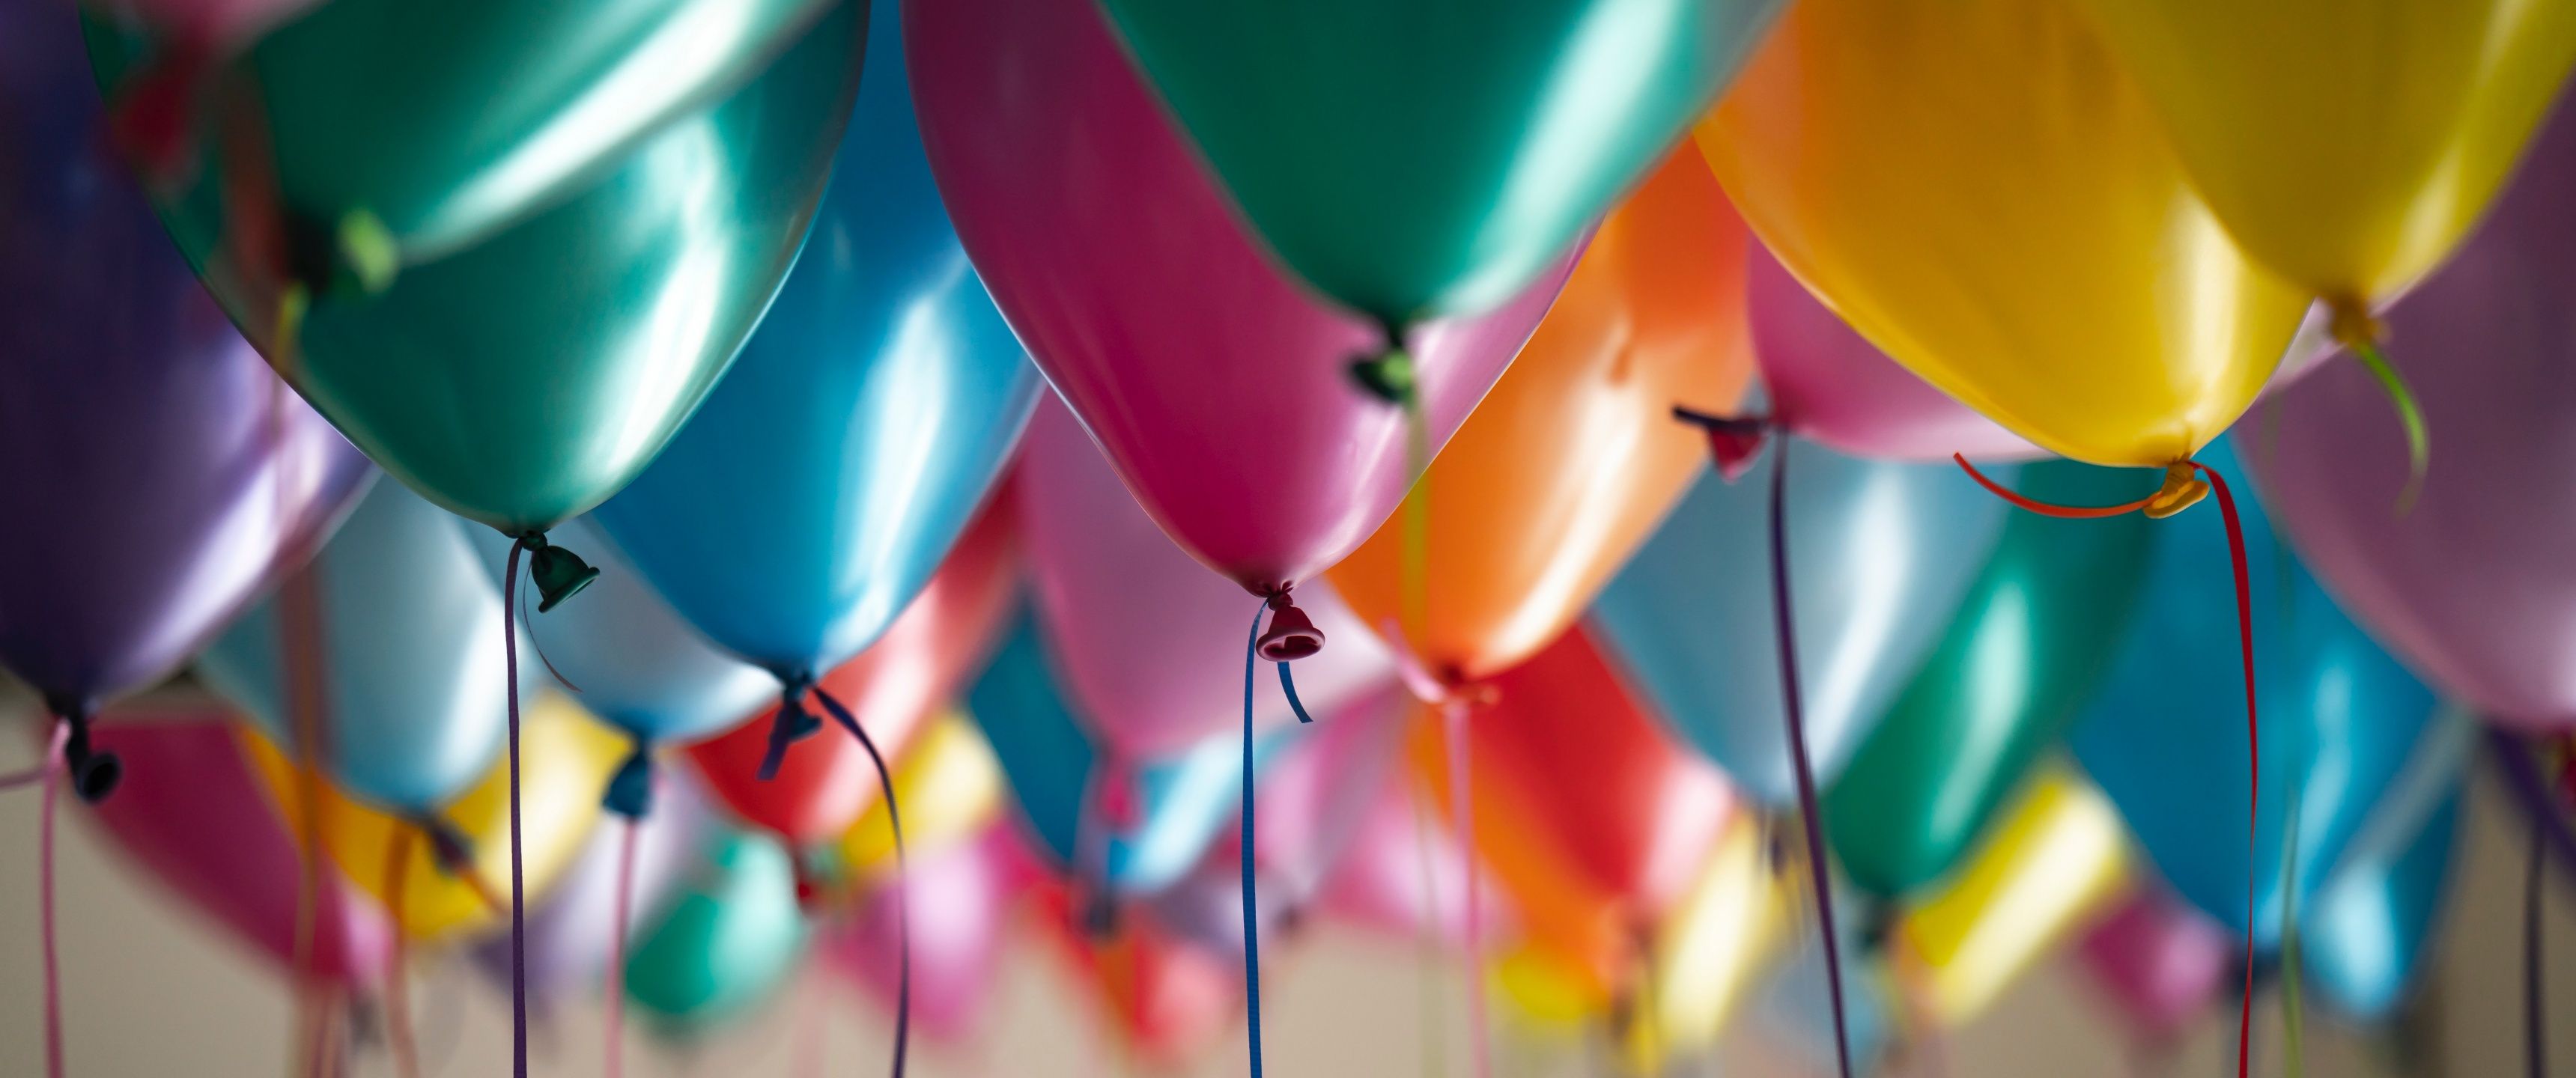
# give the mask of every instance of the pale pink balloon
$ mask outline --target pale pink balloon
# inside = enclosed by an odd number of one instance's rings
[[[912,1021],[930,1038],[949,1043],[963,1042],[977,1033],[1007,945],[1012,909],[1022,880],[1008,827],[997,826],[975,841],[952,846],[911,862],[906,884],[910,907]],[[880,890],[825,942],[833,967],[863,987],[876,1001],[891,1009],[899,988],[894,905],[888,891]]]
[[[1146,515],[1064,405],[1050,396],[1041,402],[1026,437],[1017,485],[1023,538],[1051,651],[1075,711],[1112,755],[1130,763],[1158,759],[1187,749],[1211,734],[1240,728],[1245,650],[1258,601],[1196,564]],[[1294,665],[1299,698],[1317,715],[1393,678],[1394,662],[1386,649],[1320,580],[1297,588],[1296,601],[1328,639],[1324,650]],[[1254,678],[1257,725],[1295,722],[1270,664],[1263,663]]]
[[[1005,317],[1152,518],[1198,560],[1258,594],[1310,579],[1354,550],[1398,506],[1408,478],[1402,412],[1360,391],[1346,370],[1350,360],[1379,348],[1380,332],[1304,291],[1261,253],[1155,97],[1136,75],[1094,0],[907,0],[903,14],[909,73],[927,155],[962,243]],[[1572,257],[1514,301],[1481,317],[1429,324],[1411,337],[1434,448],[1444,442],[1503,371],[1546,311],[1572,264]]]
[[[1501,884],[1464,856],[1455,830],[1427,792],[1408,782],[1399,767],[1370,797],[1367,811],[1323,890],[1319,905],[1326,918],[1408,941],[1427,935],[1448,947],[1459,947],[1467,940],[1466,887],[1470,872],[1477,873],[1479,923],[1486,947],[1517,934],[1516,919]]]
[[[2082,962],[2096,984],[2142,1040],[2153,1044],[2172,1040],[2209,1007],[2227,985],[2234,941],[2224,928],[2180,902],[2151,889],[2141,889],[2086,933],[2079,946]]]

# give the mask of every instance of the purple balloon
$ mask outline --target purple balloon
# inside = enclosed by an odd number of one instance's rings
[[[108,697],[143,686],[185,660],[280,568],[310,555],[373,474],[360,455],[278,380],[204,292],[134,184],[105,153],[100,106],[73,5],[44,0],[0,0],[0,298],[0,502],[16,511],[13,525],[0,531],[0,663],[37,687],[57,713],[85,714]]]
[[[2576,105],[2564,99],[2488,220],[2446,267],[2395,305],[2388,317],[2390,353],[2413,384],[2431,431],[2432,449],[2419,500],[2408,513],[2396,511],[2409,471],[2408,448],[2386,398],[2357,362],[2331,362],[2250,415],[2240,446],[2275,519],[2342,604],[2418,671],[2503,725],[2534,731],[2576,727],[2576,486],[2576,220]]]

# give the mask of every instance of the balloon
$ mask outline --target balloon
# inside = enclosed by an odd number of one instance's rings
[[[1796,950],[1771,979],[1760,1011],[1765,1023],[1817,1071],[1830,1069],[1846,1054],[1859,1067],[1869,1067],[1886,1055],[1897,1003],[1889,997],[1885,978],[1844,976],[1841,1022],[1834,1019],[1822,935],[1808,928]],[[1864,952],[1856,924],[1838,921],[1839,955],[1853,956]],[[1851,905],[1837,904],[1837,911],[1850,910]]]
[[[612,814],[600,817],[556,883],[533,903],[526,917],[524,976],[531,996],[542,1004],[593,998],[604,989],[616,942],[615,919],[619,864],[628,826],[636,827],[634,875],[626,943],[631,947],[677,903],[684,874],[694,868],[722,835],[710,805],[684,774],[657,775],[656,805],[650,815],[629,822]],[[474,946],[472,962],[489,982],[506,991],[513,975],[511,940],[505,932]]]
[[[593,517],[674,608],[721,646],[791,681],[839,666],[877,640],[927,583],[1001,473],[1039,390],[1039,380],[961,250],[920,149],[893,2],[876,4],[857,107],[806,252],[729,375],[660,457]]]
[[[1493,682],[1494,700],[1467,719],[1467,766],[1474,848],[1514,898],[1532,943],[1580,966],[1600,985],[1627,984],[1635,948],[1633,929],[1669,909],[1684,894],[1734,806],[1726,780],[1673,742],[1628,694],[1587,632],[1577,629]],[[1450,785],[1448,733],[1438,721],[1417,723],[1409,744],[1411,764],[1444,805],[1455,805]]]
[[[2438,720],[2435,696],[2369,640],[2281,549],[2260,513],[2245,518],[2260,709],[2260,786],[2250,860],[2246,794],[2250,787],[2229,555],[2217,520],[2157,526],[2142,606],[2094,703],[2069,736],[2078,760],[2117,805],[2151,859],[2180,896],[2242,936],[2251,927],[2255,947],[2266,952],[2276,945],[2284,900],[2305,900],[2346,850],[2364,819],[2409,766],[2458,768],[2466,749],[2467,730]],[[2294,888],[2282,888],[2283,850],[2296,819],[2299,867]],[[2229,476],[2239,475],[2231,448],[2221,444],[2203,458]],[[2254,873],[2254,910],[2247,911],[2249,869]]]
[[[2068,520],[2015,512],[1957,609],[1959,613],[1852,757],[1822,803],[1827,836],[1838,862],[1857,889],[1876,898],[1901,899],[1930,884],[1965,856],[2045,747],[2055,744],[2087,704],[2121,648],[2150,562],[2152,521],[2136,513],[2102,520]],[[2035,498],[2068,504],[2113,504],[2143,493],[2137,473],[2052,461],[2024,467],[2017,488]]]
[[[694,741],[730,728],[777,692],[768,674],[720,651],[680,617],[597,531],[588,516],[552,528],[553,540],[580,552],[602,572],[576,603],[566,603],[537,617],[519,611],[520,632],[540,660],[533,664],[576,694],[587,711],[644,745]],[[487,529],[465,528],[495,589],[502,585],[514,539]]]
[[[1484,935],[1480,947],[1520,935],[1502,884],[1458,846],[1454,827],[1445,826],[1429,794],[1400,774],[1380,786],[1318,899],[1325,916],[1387,939],[1412,942],[1428,939],[1456,948],[1468,941],[1467,873],[1480,872],[1474,891],[1480,903],[1475,920]]]
[[[141,22],[177,42],[191,42],[228,52],[256,40],[272,28],[316,4],[319,0],[80,0],[83,7],[128,24]]]
[[[747,1011],[781,989],[803,954],[808,929],[798,904],[795,871],[790,854],[773,839],[740,833],[728,836],[694,872],[675,907],[652,928],[628,957],[623,986],[632,1003],[664,1033],[681,1034],[707,1030]]]
[[[2092,981],[2141,1040],[2158,1045],[2173,1043],[2229,986],[2234,944],[2222,927],[2157,889],[2141,887],[2083,935],[2077,950]]]
[[[1751,371],[1742,304],[1745,234],[1703,164],[1687,153],[1671,157],[1603,224],[1534,337],[1423,479],[1425,546],[1421,570],[1407,569],[1408,520],[1390,520],[1327,576],[1369,625],[1401,627],[1410,651],[1434,676],[1454,684],[1485,679],[1522,661],[1561,634],[1702,471],[1703,440],[1670,416],[1676,403],[1733,411]],[[1421,611],[1407,609],[1408,595],[1423,596]]]
[[[2576,3],[2490,0],[2304,0],[2252,8],[2222,0],[2089,0],[2106,40],[2156,110],[2195,187],[2238,243],[2276,274],[2359,315],[2428,272],[2458,243],[2501,186],[2576,60]]]
[[[1224,6],[1170,0],[1104,0],[1130,48],[1271,249],[1316,289],[1392,328],[1432,315],[1478,312],[1499,305],[1534,280],[1626,189],[1636,184],[1725,86],[1783,5],[1776,0],[1520,1],[1466,5],[1419,1],[1335,0]]]
[[[267,738],[294,754],[298,747],[297,678],[313,676],[324,693],[316,706],[322,769],[337,786],[376,807],[401,815],[427,816],[483,777],[501,752],[508,723],[503,634],[509,631],[498,590],[481,569],[462,523],[398,484],[380,484],[370,492],[300,580],[249,610],[200,656],[196,668],[209,687],[242,709]],[[538,683],[524,667],[519,692],[532,694]],[[293,640],[304,631],[315,637],[308,646]]]
[[[880,1004],[892,1006],[899,992],[909,991],[912,1021],[936,1040],[965,1046],[977,1033],[987,1004],[999,980],[1020,880],[1011,861],[1019,853],[1006,847],[1016,840],[1001,827],[974,838],[916,857],[903,884],[910,903],[909,942],[914,957],[908,985],[898,971],[895,905],[884,895],[872,897],[853,920],[827,936],[825,953],[839,971],[860,985]]]
[[[1094,938],[1074,932],[1073,897],[1067,887],[1054,886],[1038,889],[1042,924],[1054,926],[1049,935],[1075,974],[1120,1042],[1119,1058],[1135,1061],[1148,1071],[1171,1071],[1216,1040],[1242,1012],[1239,974],[1209,956],[1178,941],[1144,918],[1123,918],[1115,934]]]
[[[1750,225],[1789,270],[1895,360],[2006,428],[2053,452],[2098,464],[2161,466],[2186,458],[2224,430],[2250,402],[2289,344],[2305,299],[2250,264],[2190,191],[2147,106],[2077,9],[2058,0],[1885,1],[1817,0],[1795,5],[1698,133],[1701,148]]]
[[[842,702],[890,760],[900,757],[916,729],[961,688],[992,645],[1016,587],[1014,524],[1005,498],[980,515],[961,536],[936,575],[874,646],[820,678],[819,687]],[[774,708],[723,735],[687,748],[688,757],[715,797],[742,822],[775,834],[797,849],[835,840],[850,828],[880,795],[870,759],[854,739],[837,735],[809,737],[793,745],[775,776],[763,781],[758,770],[769,749]]]
[[[778,40],[763,17],[813,0],[681,5],[699,13],[676,24],[618,4],[613,10],[644,25],[600,27],[592,4],[548,18],[548,25],[496,27],[483,9],[521,9],[479,0],[463,13],[369,0],[281,29],[241,64],[262,83],[289,213],[332,229],[363,209],[393,233],[406,266],[379,292],[336,284],[311,295],[309,310],[279,300],[259,267],[242,265],[244,232],[210,182],[161,207],[173,235],[230,313],[304,397],[390,473],[447,509],[515,536],[542,531],[599,503],[642,469],[702,398],[757,320],[795,256],[829,169],[858,64],[862,0],[843,0],[813,20],[749,82],[720,101],[672,115],[612,161],[472,244],[414,250],[437,216],[422,200],[455,190],[421,154],[446,155],[450,131],[490,123],[499,132],[467,158],[487,164],[504,193],[593,157],[589,143],[633,127],[618,94],[595,97],[530,143],[514,96],[571,62],[574,72],[607,64],[626,72],[611,88],[651,85],[647,98],[688,93],[705,63],[723,67],[737,47]],[[118,43],[98,40],[101,81],[114,85],[121,71]],[[429,46],[476,41],[471,55]],[[418,166],[432,186],[405,190]],[[630,53],[646,29],[655,47]],[[314,171],[351,170],[326,184]],[[434,94],[419,85],[462,80]]]
[[[1906,911],[1895,930],[1899,964],[1912,966],[1923,1001],[1934,1020],[1955,1028],[1984,1012],[2007,986],[2118,893],[2126,874],[2126,857],[2120,817],[2102,794],[2062,767],[2041,774],[1984,847],[1943,887]]]
[[[114,844],[155,878],[283,971],[297,972],[299,923],[309,923],[311,941],[302,972],[329,982],[357,986],[376,984],[388,969],[392,937],[383,913],[335,871],[324,870],[310,922],[298,921],[304,885],[297,837],[277,815],[236,745],[230,722],[219,709],[122,707],[94,732],[99,747],[117,754],[134,781],[120,796],[96,803],[93,810]]]
[[[2379,1021],[2393,1011],[2419,977],[2427,975],[2429,941],[2440,925],[2461,868],[2462,854],[2455,852],[2461,829],[2460,795],[2456,782],[2411,837],[2394,847],[2360,842],[2369,854],[2347,858],[2302,914],[2300,948],[2308,986],[2332,1009],[2364,1021]]]
[[[1673,1056],[1698,1054],[1713,1048],[1780,940],[1786,893],[1772,872],[1762,826],[1752,814],[1739,814],[1721,834],[1686,897],[1654,930],[1645,973],[1647,983],[1635,1003],[1651,1010],[1642,1021],[1630,1022],[1620,1045],[1633,1073],[1660,1074]]]
[[[1939,641],[2002,526],[2005,506],[1948,467],[1856,461],[1815,445],[1788,440],[1765,451],[1790,453],[1786,506],[1805,724],[1817,782],[1827,785]],[[1759,484],[1730,485],[1705,477],[1604,590],[1595,607],[1596,623],[1658,712],[1754,800],[1777,808],[1795,801],[1795,780],[1781,710],[1769,563],[1767,491]]]
[[[922,858],[977,839],[1001,813],[1004,781],[992,749],[969,719],[952,711],[935,719],[918,735],[896,763],[893,778],[897,802],[903,817],[905,847],[913,858]],[[857,877],[880,878],[895,866],[894,838],[883,801],[878,799],[838,840],[837,850],[843,871]]]
[[[23,519],[0,539],[0,663],[44,695],[49,711],[83,719],[105,699],[146,686],[192,654],[269,579],[316,548],[374,475],[355,452],[276,380],[203,294],[157,228],[140,190],[96,150],[100,108],[83,68],[75,13],[44,0],[0,0],[0,187],[0,386],[0,501],[19,507]]]
[[[1062,402],[1049,399],[1032,422],[1022,480],[1016,485],[1040,614],[1070,697],[1107,751],[1126,760],[1153,759],[1180,751],[1213,734],[1236,730],[1242,706],[1239,635],[1249,606],[1240,590],[1200,569],[1141,509]],[[1296,680],[1302,701],[1317,712],[1333,709],[1363,688],[1393,677],[1393,659],[1328,586],[1309,584],[1298,598],[1331,645],[1324,652],[1300,661]],[[1290,721],[1291,708],[1272,678],[1256,681],[1256,725],[1270,729]]]
[[[1013,329],[1153,519],[1195,558],[1259,594],[1307,580],[1351,552],[1401,501],[1407,482],[1404,415],[1359,391],[1333,358],[1376,346],[1377,330],[1312,298],[1266,261],[1126,57],[1092,0],[907,0],[906,36],[924,144],[963,243]],[[1492,315],[1423,329],[1412,340],[1430,448],[1445,442],[1530,334],[1563,278],[1550,274]]]
[[[445,866],[438,836],[424,835],[422,821],[388,815],[359,803],[335,787],[302,774],[288,756],[251,727],[237,729],[241,746],[291,830],[302,833],[308,780],[317,788],[321,817],[316,827],[331,858],[360,888],[395,912],[394,922],[410,939],[437,940],[471,934],[508,920],[510,773],[504,761],[437,813],[434,823],[457,845],[461,864]],[[520,806],[525,877],[529,894],[543,894],[575,858],[599,814],[598,791],[623,754],[621,741],[562,697],[542,696],[533,701],[524,719]],[[399,899],[392,876],[402,874]]]
[[[2576,452],[2576,380],[2567,364],[2576,344],[2576,211],[2565,195],[2576,186],[2576,107],[2561,107],[2489,222],[2448,267],[2396,304],[2389,314],[2389,340],[2408,352],[2412,385],[2429,424],[2445,433],[2411,513],[2391,514],[2407,474],[2405,441],[2385,422],[2387,403],[2373,381],[2353,364],[2335,364],[2284,394],[2258,418],[2263,429],[2245,453],[2269,503],[2300,553],[2355,615],[2429,680],[2475,704],[2490,721],[2532,732],[2576,728],[2576,624],[2564,615],[2576,598],[2576,565],[2564,556],[2576,528],[2576,500],[2534,495],[2558,486]]]

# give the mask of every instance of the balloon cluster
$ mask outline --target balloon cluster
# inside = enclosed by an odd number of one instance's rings
[[[1041,938],[1126,1053],[1180,1063],[1247,1021],[1250,1073],[1263,1074],[1262,955],[1330,924],[1460,956],[1479,1076],[1498,1035],[1604,1044],[1627,1073],[1707,1052],[1748,1007],[1846,1075],[1925,1056],[2048,953],[2072,949],[2141,1047],[2162,1046],[2233,991],[2246,1070],[2258,978],[2367,1022],[2401,1010],[2452,887],[2472,731],[2484,721],[2535,827],[2567,848],[2576,783],[2576,498],[2558,496],[2576,440],[2576,0],[1489,0],[703,0],[563,5],[497,0],[0,0],[0,496],[22,511],[0,540],[0,663],[42,701],[41,798],[48,1067],[61,1074],[50,821],[66,785],[128,855],[302,988],[301,1060],[328,1074],[352,1007],[379,1008],[398,1073],[418,1072],[407,986],[420,949],[460,950],[514,997],[516,1074],[557,1002],[602,993],[614,1077],[629,1005],[665,1038],[702,1037],[825,968],[892,1013],[898,1077],[912,1038],[968,1051],[1012,939]]]

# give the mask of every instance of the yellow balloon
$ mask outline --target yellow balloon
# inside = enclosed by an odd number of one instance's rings
[[[1801,280],[1883,350],[1948,393],[2043,447],[2095,464],[2160,466],[2186,458],[2237,419],[2279,361],[2302,315],[2306,299],[2247,260],[2191,190],[2154,117],[2080,10],[2065,0],[1803,0],[1791,6],[1729,94],[1697,129],[1699,147],[1753,229]]]
[[[475,881],[446,873],[437,863],[430,844],[415,823],[369,807],[320,779],[318,824],[322,847],[348,878],[391,910],[400,909],[399,926],[409,938],[427,940],[484,929],[506,919],[510,865],[508,822],[509,772],[504,759],[442,811],[441,817],[470,847]],[[550,694],[531,702],[522,727],[521,817],[526,888],[533,901],[569,865],[599,815],[602,789],[629,749],[627,740],[561,697]],[[297,766],[278,748],[248,725],[235,726],[239,739],[291,832],[300,835],[305,824],[303,784]],[[399,903],[391,886],[401,879]],[[483,889],[501,904],[496,911]]]
[[[962,715],[950,711],[921,732],[895,764],[893,778],[908,853],[915,858],[978,835],[1000,810],[1004,785],[997,757],[973,723]],[[855,878],[874,877],[893,868],[893,837],[881,799],[874,799],[867,810],[840,838],[838,846],[843,867]]]
[[[1575,1035],[1593,1027],[1609,1008],[1609,994],[1599,980],[1570,960],[1548,949],[1524,945],[1491,962],[1488,982],[1518,1025],[1533,1032],[1563,1036]]]
[[[1977,1016],[2035,961],[2052,951],[2059,940],[2118,895],[2126,874],[2125,831],[2107,797],[2060,764],[2040,775],[1995,834],[1939,892],[1906,913],[1897,928],[1899,979],[1911,979],[1932,1019],[1952,1027]]]
[[[1657,929],[1647,972],[1647,989],[1639,1002],[1645,1021],[1631,1023],[1621,1046],[1633,1073],[1660,1074],[1672,1056],[1699,1052],[1714,1045],[1755,979],[1778,950],[1786,906],[1780,877],[1770,870],[1761,823],[1751,814],[1739,814],[1729,825],[1687,896]]]
[[[2360,313],[2428,273],[2452,250],[2494,197],[2576,62],[2576,0],[2088,0],[2110,45],[2152,101],[2199,191],[2243,247],[2275,272],[2346,311]]]

